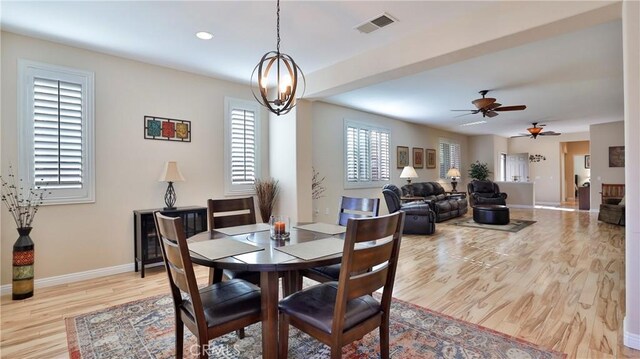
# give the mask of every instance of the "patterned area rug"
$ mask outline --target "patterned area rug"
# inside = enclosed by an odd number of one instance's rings
[[[537,222],[535,221],[524,220],[518,219],[512,219],[509,224],[503,225],[498,225],[482,224],[474,222],[473,218],[467,218],[449,223],[448,224],[467,227],[486,229],[511,232],[514,233],[519,231]]]
[[[174,318],[172,300],[169,296],[156,296],[65,319],[70,359],[104,358],[174,358]],[[505,358],[514,359],[543,358],[565,358],[564,354],[544,349],[532,344],[473,324],[454,319],[408,303],[394,299],[392,304],[390,349],[392,358]],[[247,327],[245,339],[240,339],[232,333],[211,341],[211,358],[261,358],[261,336],[260,323]],[[319,359],[331,356],[329,348],[296,329],[290,328],[289,358]],[[343,348],[343,357],[352,359],[379,358],[378,335],[377,329],[362,339]],[[195,337],[185,328],[185,358],[195,358],[188,350],[195,342]]]

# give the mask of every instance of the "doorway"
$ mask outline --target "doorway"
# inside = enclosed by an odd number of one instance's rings
[[[563,184],[563,192],[562,197],[565,202],[577,202],[577,196],[578,188],[582,186],[590,186],[590,141],[575,141],[573,142],[561,142],[564,155],[563,161],[564,167]]]

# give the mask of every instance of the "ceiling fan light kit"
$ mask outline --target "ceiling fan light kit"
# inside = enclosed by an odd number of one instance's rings
[[[498,112],[511,111],[520,111],[526,109],[525,105],[506,106],[502,106],[502,104],[496,102],[496,98],[491,98],[485,97],[489,90],[483,90],[478,92],[482,95],[482,98],[477,99],[470,102],[477,108],[474,110],[451,110],[454,111],[469,111],[469,113],[458,116],[457,117],[473,114],[482,113],[483,117],[487,117],[491,118],[497,116]]]
[[[515,136],[510,137],[512,138],[523,137],[529,137],[533,139],[535,139],[539,136],[557,136],[562,134],[557,132],[551,131],[543,131],[542,127],[547,126],[544,124],[540,124],[539,126],[537,122],[534,122],[532,127],[528,128],[527,127],[528,134],[523,134]]]
[[[306,80],[302,71],[290,55],[280,52],[280,1],[277,0],[277,46],[276,51],[271,51],[264,54],[260,61],[253,70],[250,81],[254,98],[271,112],[279,116],[288,113],[297,103],[297,98],[303,96],[306,88]],[[257,88],[254,86],[257,82]]]

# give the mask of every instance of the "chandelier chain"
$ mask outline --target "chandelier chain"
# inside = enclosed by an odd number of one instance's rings
[[[277,3],[277,52],[279,55],[280,51],[280,1],[278,0]]]

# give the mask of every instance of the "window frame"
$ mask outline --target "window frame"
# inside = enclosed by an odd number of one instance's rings
[[[450,162],[448,168],[444,168],[444,173],[441,172],[442,161],[440,161],[441,156],[442,152],[442,145],[445,144],[449,145],[454,145],[458,146],[458,160],[457,158],[458,166],[455,167],[459,170],[461,170],[462,164],[462,150],[461,145],[459,142],[446,138],[439,138],[438,145],[438,151],[440,151],[438,158],[439,162],[438,167],[439,175],[439,179],[447,180],[446,174],[451,167],[451,163]]]
[[[388,128],[380,126],[372,125],[358,121],[345,118],[343,122],[343,183],[345,189],[374,188],[378,188],[386,184],[390,183],[392,170],[391,167],[391,130]],[[389,179],[376,181],[368,180],[370,181],[358,181],[356,182],[348,181],[348,154],[347,150],[348,146],[348,139],[347,132],[349,127],[354,127],[360,129],[374,130],[380,132],[385,132],[388,136],[388,157]],[[369,178],[371,178],[372,165],[369,165]],[[369,151],[367,158],[371,162],[371,154]]]
[[[95,76],[94,72],[54,65],[22,59],[18,59],[18,145],[19,177],[29,185],[24,189],[28,192],[28,187],[35,187],[34,126],[33,110],[34,100],[33,81],[35,77],[40,77],[58,81],[81,83],[83,89],[82,94],[83,111],[82,122],[82,188],[74,189],[47,189],[46,191],[52,193],[45,195],[42,205],[95,203],[95,113],[94,99],[95,95]]]
[[[233,108],[239,108],[254,112],[255,126],[255,166],[254,170],[256,179],[260,178],[261,174],[261,127],[261,110],[256,101],[252,101],[229,97],[224,97],[224,186],[225,195],[231,196],[238,195],[255,195],[255,183],[247,184],[233,184],[232,180],[231,161],[231,112]]]

